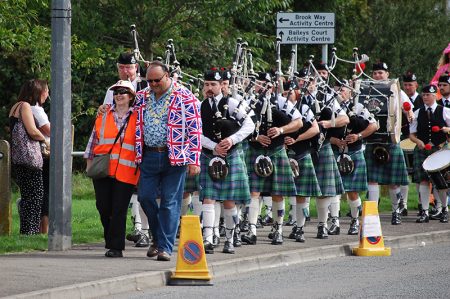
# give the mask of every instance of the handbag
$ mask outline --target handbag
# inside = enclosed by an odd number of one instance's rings
[[[12,129],[11,136],[11,154],[12,164],[25,166],[25,167],[36,170],[42,170],[43,164],[43,160],[41,152],[40,142],[31,138],[28,133],[22,121],[21,110],[22,103],[15,108],[19,108],[19,116],[18,120],[14,125]]]
[[[127,124],[131,114],[129,114],[125,122],[120,129],[114,141],[111,148],[107,154],[98,155],[93,158],[90,168],[87,171],[87,176],[93,179],[98,179],[105,178],[109,176],[109,168],[111,153],[114,146],[122,132],[124,128]]]

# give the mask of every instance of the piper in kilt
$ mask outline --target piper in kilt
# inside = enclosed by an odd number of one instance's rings
[[[216,71],[210,71],[205,74],[205,80],[203,90],[206,99],[201,103],[201,116],[204,123],[202,139],[201,170],[200,175],[200,199],[203,203],[202,211],[203,215],[203,232],[205,253],[214,253],[213,240],[213,228],[215,216],[214,205],[216,201],[222,201],[224,205],[224,215],[226,231],[226,241],[223,249],[223,253],[234,253],[233,238],[235,226],[237,222],[237,214],[236,203],[246,203],[249,198],[248,176],[245,172],[244,162],[236,146],[238,144],[254,131],[255,126],[250,116],[245,113],[245,104],[231,97],[223,97],[220,83],[222,79],[220,73]]]
[[[367,141],[367,145],[365,151],[365,156],[368,174],[368,199],[372,201],[379,201],[379,185],[389,185],[389,190],[392,206],[392,214],[391,225],[397,225],[401,224],[400,208],[402,208],[403,203],[402,192],[400,186],[409,186],[408,175],[403,152],[398,143],[390,143],[386,144],[374,143]],[[389,78],[388,65],[383,62],[378,62],[373,64],[372,73],[373,79],[380,82],[388,82]],[[411,101],[403,91],[400,91],[400,96],[401,108],[397,104],[395,109],[402,109],[410,121],[414,117],[412,109],[405,111],[406,102],[408,107],[412,108],[414,107]],[[389,163],[384,163],[376,160],[375,154],[378,149],[385,149],[389,155]],[[388,123],[385,127],[389,127]],[[390,120],[387,117],[387,122]]]
[[[339,222],[337,216],[339,212],[339,200],[336,204],[336,196],[343,193],[344,189],[339,171],[330,144],[330,136],[328,133],[329,128],[342,127],[349,123],[348,117],[335,98],[331,90],[327,87],[318,90],[316,80],[323,82],[325,78],[317,76],[309,85],[307,94],[302,98],[302,102],[310,107],[318,120],[319,127],[321,132],[318,138],[313,139],[312,146],[313,150],[312,155],[317,178],[319,183],[322,195],[316,198],[318,219],[319,222],[318,227],[317,238],[322,239],[328,238],[328,234],[334,234],[336,235],[340,233]],[[330,229],[327,228],[328,208],[334,217]],[[319,65],[317,69],[323,76],[327,73],[325,65]]]
[[[259,73],[255,90],[259,95],[258,100],[253,107],[257,120],[257,126],[246,155],[246,160],[250,182],[251,200],[249,208],[249,217],[250,228],[246,235],[242,235],[242,242],[249,244],[256,244],[256,227],[259,210],[259,197],[261,192],[269,192],[272,197],[272,215],[274,223],[273,232],[268,236],[272,238],[272,244],[278,245],[283,243],[282,232],[282,227],[284,215],[284,201],[283,196],[296,196],[296,191],[288,156],[284,147],[284,134],[297,131],[302,125],[301,115],[294,105],[276,91],[274,92],[269,73]]]
[[[293,228],[289,238],[294,239],[298,242],[305,242],[304,232],[303,228],[305,224],[306,219],[309,215],[309,201],[310,197],[316,197],[321,196],[321,192],[310,153],[311,145],[311,139],[320,132],[318,124],[309,106],[305,105],[301,105],[297,99],[296,92],[289,97],[298,108],[302,116],[303,127],[298,131],[285,137],[285,143],[293,154],[291,156],[298,164],[298,172],[294,178],[296,189],[296,208],[295,212],[297,221]]]
[[[362,104],[350,102],[352,95],[349,84],[347,80],[336,83],[339,88],[340,99],[342,99],[340,104],[349,117],[350,123],[343,128],[333,130],[331,139],[330,140],[334,154],[338,164],[345,191],[347,194],[348,202],[350,207],[352,220],[348,232],[349,235],[357,235],[359,232],[359,226],[358,215],[361,204],[361,200],[358,192],[367,191],[367,169],[362,147],[362,139],[366,136],[370,135],[377,130],[377,125],[376,121],[366,108]],[[338,195],[340,201],[341,195]]]
[[[410,126],[410,139],[417,145],[414,150],[414,170],[415,174],[414,179],[415,183],[420,183],[419,192],[422,205],[422,210],[416,222],[420,223],[429,222],[428,207],[429,209],[430,180],[422,165],[425,159],[433,153],[439,150],[441,145],[446,142],[450,131],[450,109],[436,104],[436,96],[437,88],[433,84],[423,87],[422,94],[424,105],[425,106],[415,111],[415,118]],[[439,197],[442,202],[442,208],[440,222],[444,223],[448,223],[447,188],[439,190]]]

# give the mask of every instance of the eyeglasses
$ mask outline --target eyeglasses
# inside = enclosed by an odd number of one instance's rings
[[[147,81],[149,84],[154,83],[152,82],[159,83],[166,75],[165,73],[161,78],[157,79],[147,79]]]
[[[131,92],[127,89],[117,89],[113,91],[113,95],[119,95],[128,94]]]

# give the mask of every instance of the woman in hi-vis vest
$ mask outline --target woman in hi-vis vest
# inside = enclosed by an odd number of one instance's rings
[[[136,113],[132,108],[135,96],[135,90],[130,81],[121,80],[111,87],[113,91],[114,104],[107,109],[105,113],[98,115],[84,155],[87,162],[88,171],[95,156],[110,154],[109,171],[109,176],[98,179],[93,179],[96,199],[96,204],[104,230],[106,257],[123,257],[122,252],[125,248],[126,217],[129,203],[134,189],[139,179],[139,171],[135,162],[135,149]]]

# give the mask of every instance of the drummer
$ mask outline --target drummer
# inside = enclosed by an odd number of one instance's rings
[[[367,165],[368,181],[368,199],[374,201],[379,201],[379,184],[384,185],[389,185],[389,192],[392,204],[392,215],[391,224],[396,225],[401,224],[401,217],[399,207],[399,203],[402,207],[403,199],[402,193],[407,192],[407,188],[409,184],[405,160],[399,144],[389,144],[387,149],[390,157],[389,163],[382,164],[376,161],[372,151],[380,145],[376,144],[367,144],[365,152],[365,157]],[[389,70],[387,64],[383,62],[378,62],[373,64],[372,73],[373,79],[383,84],[383,80],[387,83],[389,79]],[[408,102],[410,107],[414,106],[404,92],[401,92],[401,102],[402,108],[405,107],[404,103]],[[409,120],[413,118],[413,113],[411,109],[407,112]],[[400,187],[402,185],[402,191]]]
[[[422,166],[424,160],[433,153],[441,149],[448,139],[450,131],[450,109],[436,104],[436,99],[437,87],[433,85],[427,85],[422,90],[422,95],[424,106],[415,112],[415,117],[410,126],[410,139],[417,145],[414,151],[414,168],[415,172],[414,181],[420,183],[419,192],[423,209],[419,217],[416,222],[420,223],[429,222],[429,214],[428,210],[429,206],[430,184],[429,178]],[[440,189],[439,196],[442,202],[442,210],[440,222],[444,223],[448,223],[448,212],[447,189]]]

